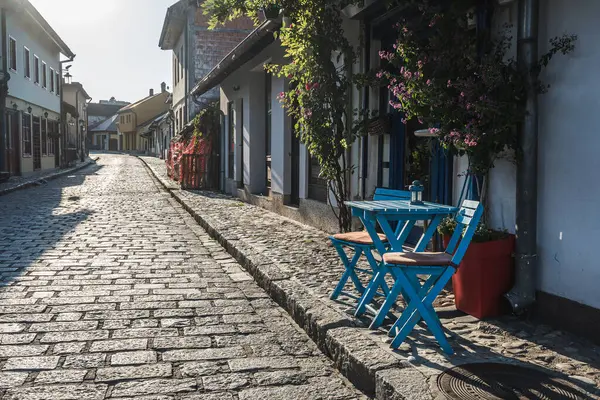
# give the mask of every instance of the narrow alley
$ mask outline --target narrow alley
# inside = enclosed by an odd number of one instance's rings
[[[315,345],[215,241],[210,238],[159,186],[140,160],[131,156],[103,154],[97,164],[33,189],[15,192],[0,199],[0,398],[14,400],[18,399],[91,400],[110,398],[179,399],[353,399],[362,397],[333,367]]]

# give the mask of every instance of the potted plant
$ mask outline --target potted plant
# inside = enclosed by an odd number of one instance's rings
[[[280,10],[280,6],[276,4],[269,4],[264,6],[261,10],[263,14],[265,19],[270,20],[275,19],[279,16]]]
[[[465,174],[469,189],[467,197],[486,203],[488,175],[499,155],[507,151],[513,154],[518,151],[516,127],[525,119],[526,73],[538,74],[556,52],[566,53],[573,50],[576,37],[567,35],[550,40],[551,50],[540,59],[536,70],[524,72],[518,68],[516,60],[507,56],[512,40],[508,29],[492,38],[489,30],[479,29],[475,30],[470,22],[475,2],[431,2],[408,4],[404,14],[409,16],[397,24],[397,39],[392,48],[380,52],[383,68],[375,77],[386,85],[393,95],[390,105],[405,115],[405,120],[418,119],[451,154],[468,157],[469,165]],[[515,238],[504,231],[493,231],[488,225],[489,218],[485,214],[459,269],[453,280],[457,308],[481,318],[499,313],[502,295],[510,289],[512,273],[512,256]],[[450,236],[456,227],[452,220],[447,220],[439,226],[440,234]],[[538,81],[537,88],[542,93],[546,88]]]

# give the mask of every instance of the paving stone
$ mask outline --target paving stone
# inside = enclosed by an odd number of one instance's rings
[[[47,345],[4,345],[0,347],[0,357],[17,357],[38,356],[44,354],[48,350],[49,346]]]
[[[74,383],[83,382],[87,372],[86,370],[68,370],[60,369],[62,370],[44,371],[39,373],[35,380],[35,384],[46,384],[69,383]]]
[[[159,337],[154,339],[152,347],[156,349],[162,349],[160,350],[169,349],[197,348],[206,348],[211,347],[211,341],[210,337],[204,336],[187,336],[183,337],[177,337],[161,338]]]
[[[113,388],[112,395],[114,397],[137,396],[151,394],[173,394],[196,391],[199,388],[196,379],[153,379],[149,380],[117,383]]]
[[[150,338],[160,336],[178,336],[178,330],[175,328],[132,328],[128,329],[117,330],[113,332],[113,338]]]
[[[96,385],[92,384],[79,384],[75,385],[47,385],[31,387],[25,387],[9,389],[4,396],[5,400],[91,400],[100,400],[104,399],[108,386],[103,384]]]
[[[96,373],[96,382],[104,382],[150,378],[159,378],[170,377],[172,374],[172,364],[164,363],[162,364],[156,364],[137,366],[129,366],[115,367],[99,368]]]
[[[44,334],[40,340],[41,343],[54,343],[61,342],[82,341],[86,341],[107,339],[109,336],[109,331],[103,330],[96,330],[92,331],[66,332],[53,332]]]
[[[79,342],[74,342],[70,343],[59,343],[55,344],[52,353],[57,355],[66,354],[81,353],[85,347],[85,343]]]
[[[142,350],[147,348],[148,343],[148,339],[123,339],[119,340],[111,340],[99,341],[93,342],[90,348],[90,352],[109,352],[131,350]]]
[[[301,371],[291,370],[278,370],[280,371],[258,372],[254,373],[254,378],[259,386],[273,386],[294,385],[298,385],[306,383],[308,379],[306,373]]]
[[[94,368],[103,366],[107,357],[106,354],[81,354],[75,355],[67,356],[64,363],[63,367],[66,368],[80,369],[87,368]]]
[[[228,362],[230,368],[233,372],[248,371],[266,369],[280,369],[295,368],[299,366],[293,357],[266,357],[254,358],[253,357],[231,360]]]
[[[42,323],[32,324],[29,329],[29,332],[54,332],[77,331],[92,330],[96,329],[98,325],[98,321],[81,321],[77,322],[58,322]]]
[[[243,348],[239,347],[233,347],[229,348],[207,349],[192,349],[165,351],[162,356],[164,361],[170,361],[174,362],[181,361],[204,360],[213,360],[226,359],[245,356],[245,352]]]
[[[25,382],[29,374],[26,372],[0,372],[0,389],[4,389],[9,388],[22,386]]]
[[[135,351],[131,352],[124,352],[112,354],[110,363],[115,366],[120,365],[126,365],[147,364],[154,363],[157,359],[157,354],[153,351]]]
[[[4,365],[3,370],[23,370],[27,371],[46,370],[51,370],[57,367],[60,357],[56,356],[43,356],[39,357],[13,357],[8,359]]]
[[[0,325],[0,333],[19,333],[24,331],[26,327],[26,325],[25,324],[15,323],[3,323],[1,324]]]
[[[227,391],[238,390],[250,384],[251,378],[250,374],[236,373],[229,373],[225,374],[221,374],[206,376],[202,377],[203,388],[207,391]]]
[[[213,375],[219,373],[229,372],[230,370],[226,362],[222,361],[204,361],[200,362],[197,361],[193,362],[186,362],[181,364],[180,368],[181,374],[185,377],[192,377],[209,375]]]

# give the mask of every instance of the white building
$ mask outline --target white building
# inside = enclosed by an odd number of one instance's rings
[[[6,21],[6,32],[2,39],[6,45],[6,52],[3,56],[6,73],[11,78],[8,82],[8,93],[2,111],[7,122],[2,125],[3,148],[0,169],[14,175],[26,174],[34,171],[54,168],[59,165],[60,143],[58,139],[61,111],[61,54],[72,60],[75,55],[28,0],[8,0],[1,3],[2,18]]]
[[[595,177],[600,169],[597,153],[600,149],[600,136],[596,131],[595,109],[600,83],[594,72],[600,52],[595,39],[599,32],[595,16],[600,14],[600,3],[588,0],[548,0],[539,9],[539,29],[535,33],[541,54],[547,50],[549,39],[567,32],[579,35],[574,54],[554,59],[542,78],[551,85],[550,92],[539,97],[539,171],[537,177],[537,249],[532,249],[538,265],[530,279],[538,299],[533,306],[534,314],[553,324],[598,339],[600,335],[600,297],[597,293],[600,272],[593,254],[593,243],[598,236],[600,181]],[[327,192],[318,177],[318,168],[293,133],[293,124],[277,100],[277,93],[287,90],[286,79],[272,77],[264,72],[266,62],[282,62],[282,49],[272,33],[280,27],[280,21],[266,21],[235,48],[191,90],[192,95],[201,95],[220,84],[221,90],[221,110],[224,114],[222,142],[222,190],[226,192],[303,222],[331,231],[338,226],[329,208]],[[460,175],[467,168],[463,159],[450,159],[435,147],[425,147],[425,142],[413,134],[419,126],[401,123],[401,115],[389,111],[387,89],[370,89],[353,92],[351,108],[376,110],[386,117],[386,131],[357,140],[351,147],[352,165],[356,168],[350,183],[352,198],[369,199],[377,186],[405,189],[412,179],[427,177],[428,199],[441,203],[456,203],[462,187]],[[391,26],[395,21],[393,12],[382,18],[384,7],[380,1],[368,1],[369,7],[348,9],[345,31],[351,35],[351,43],[358,44],[360,34],[367,39],[364,50],[354,68],[356,72],[379,68],[378,51],[390,47],[395,37]],[[510,161],[499,161],[491,173],[489,199],[492,227],[515,233],[517,223],[516,186],[517,167]],[[516,25],[525,15],[519,12],[517,4],[528,0],[508,2],[498,8],[495,18],[499,27],[504,21]],[[423,163],[418,154],[428,154],[429,159]]]

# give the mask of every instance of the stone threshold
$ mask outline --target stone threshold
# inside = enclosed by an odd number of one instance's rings
[[[48,174],[43,174],[37,175],[31,179],[17,184],[13,186],[6,188],[0,189],[0,196],[6,195],[12,192],[19,190],[25,189],[43,184],[48,181],[56,179],[82,169],[96,162],[100,157],[96,156],[89,159],[79,164],[74,167],[59,170],[56,172],[52,172]]]

